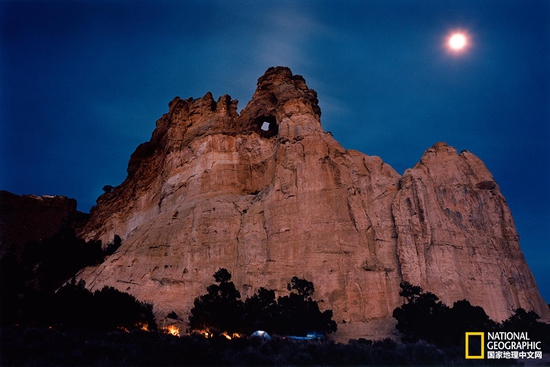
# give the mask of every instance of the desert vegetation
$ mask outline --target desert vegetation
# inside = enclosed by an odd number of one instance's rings
[[[393,315],[398,322],[396,327],[402,334],[402,342],[407,343],[413,343],[423,341],[434,345],[440,348],[446,348],[464,345],[464,338],[465,332],[482,331],[486,332],[497,331],[516,331],[527,332],[532,340],[541,341],[543,350],[550,351],[550,325],[539,321],[539,315],[532,311],[528,312],[522,308],[516,309],[512,315],[501,323],[491,320],[481,306],[472,306],[468,300],[457,301],[450,307],[441,302],[435,294],[423,291],[421,287],[412,285],[403,281],[399,295],[405,298],[405,303],[394,310]]]
[[[261,288],[251,297],[243,300],[227,269],[219,269],[214,275],[214,283],[206,289],[206,293],[196,298],[189,320],[190,331],[208,331],[209,337],[193,332],[176,337],[157,327],[150,304],[141,303],[130,295],[108,287],[91,293],[82,282],[71,279],[81,267],[99,263],[122,245],[119,237],[104,247],[98,242],[86,242],[76,237],[72,231],[66,230],[41,242],[28,243],[16,252],[8,252],[1,259],[1,294],[0,365],[43,366],[51,365],[138,366],[265,365],[367,365],[484,364],[488,361],[464,360],[464,331],[527,331],[532,340],[541,341],[544,353],[550,353],[550,325],[540,322],[537,314],[520,309],[502,323],[492,321],[481,307],[473,306],[466,300],[457,301],[450,307],[441,302],[436,295],[408,283],[402,283],[400,293],[405,303],[393,311],[402,340],[351,340],[343,345],[328,338],[306,341],[284,338],[311,329],[329,335],[337,329],[330,310],[321,311],[314,297],[314,284],[306,279],[292,277],[287,286],[288,293],[277,297],[274,290]],[[270,340],[248,337],[256,329],[266,330],[273,336]],[[228,341],[227,334],[240,336]],[[179,319],[173,311],[168,317]]]
[[[157,327],[152,310],[152,305],[137,301],[132,295],[119,291],[111,286],[92,292],[86,289],[84,281],[77,282],[73,280],[59,289],[52,297],[49,304],[42,305],[48,309],[44,320],[50,327],[62,330],[81,330],[110,332],[118,330],[123,331],[141,330],[154,331]]]
[[[214,335],[222,333],[248,335],[259,328],[275,335],[297,335],[309,330],[328,334],[336,331],[337,327],[336,322],[332,320],[332,310],[320,311],[317,301],[313,301],[314,286],[312,282],[294,276],[287,285],[288,295],[280,296],[276,299],[274,290],[260,288],[254,295],[243,302],[239,293],[231,279],[231,275],[226,269],[222,268],[213,275],[217,284],[210,285],[207,289],[207,293],[196,298],[191,313],[189,321],[191,331],[207,332]]]
[[[67,225],[63,227],[53,236],[40,241],[30,241],[21,246],[13,246],[7,249],[0,260],[0,325],[6,326],[15,324],[37,326],[43,324],[49,313],[44,305],[49,304],[56,291],[64,284],[68,282],[79,270],[87,266],[100,264],[106,257],[111,255],[121,246],[122,242],[119,236],[115,236],[114,241],[104,247],[100,241],[86,241],[78,237],[71,226]]]

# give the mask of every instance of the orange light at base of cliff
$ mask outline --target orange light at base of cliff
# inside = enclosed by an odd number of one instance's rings
[[[233,333],[230,335],[229,333],[225,332],[220,335],[222,336],[229,340],[232,340],[237,338],[241,338],[243,336],[237,333]]]
[[[196,332],[206,338],[211,338],[217,335],[222,336],[229,340],[232,340],[236,338],[240,338],[244,337],[241,334],[237,333],[233,333],[231,334],[227,332],[224,332],[220,334],[215,334],[208,330],[201,330]]]
[[[180,337],[180,332],[179,328],[174,325],[170,325],[163,329],[169,334],[178,337]]]
[[[198,334],[199,334],[206,338],[210,338],[214,335],[208,330],[201,330],[196,332],[198,332]]]

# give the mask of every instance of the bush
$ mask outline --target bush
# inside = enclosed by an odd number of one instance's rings
[[[82,280],[77,283],[74,279],[61,288],[53,297],[50,303],[50,325],[66,330],[80,329],[84,330],[107,331],[121,330],[128,331],[139,329],[156,330],[157,326],[152,311],[152,305],[139,302],[129,294],[121,292],[111,287],[105,287],[101,290],[92,293],[85,288],[85,284]]]
[[[111,287],[105,287],[100,291],[96,291],[93,296],[97,323],[95,327],[100,330],[112,330],[121,329],[127,331],[139,329],[156,330],[157,326],[153,314],[151,304],[143,303],[138,301],[131,295],[117,290]]]
[[[108,244],[104,250],[104,254],[108,256],[112,255],[122,244],[122,241],[120,237],[121,236],[115,235],[113,241]]]
[[[2,325],[22,324],[35,326],[44,325],[45,310],[43,306],[58,288],[66,282],[83,267],[100,263],[103,259],[100,241],[85,241],[76,236],[74,229],[67,225],[59,230],[54,236],[40,241],[29,241],[22,246],[8,249],[7,253],[0,261],[0,299],[2,307],[0,309],[0,321]]]

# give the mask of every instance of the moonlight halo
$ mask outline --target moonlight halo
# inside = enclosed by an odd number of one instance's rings
[[[461,32],[453,32],[448,39],[448,46],[451,50],[456,51],[460,51],[465,49],[468,44],[468,38],[465,33]]]

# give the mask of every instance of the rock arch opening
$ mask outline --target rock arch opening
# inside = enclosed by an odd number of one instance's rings
[[[277,135],[278,131],[278,125],[276,120],[274,116],[263,115],[255,119],[255,125],[257,126],[257,130],[260,136],[267,138]]]

